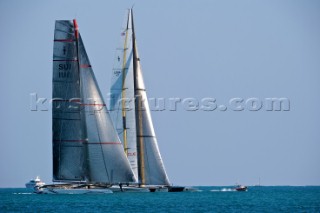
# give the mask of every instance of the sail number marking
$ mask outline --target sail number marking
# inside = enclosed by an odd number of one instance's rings
[[[59,78],[70,78],[71,76],[70,69],[71,71],[71,64],[59,64],[58,69],[59,69],[59,73],[58,74]]]
[[[127,156],[136,156],[138,154],[135,152],[129,152],[128,151]]]

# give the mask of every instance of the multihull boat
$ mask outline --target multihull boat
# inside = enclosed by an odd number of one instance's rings
[[[55,23],[53,58],[52,128],[53,164],[53,181],[59,183],[35,188],[37,193],[44,193],[48,192],[59,193],[93,193],[110,192],[110,186],[122,183],[136,182],[134,175],[128,160],[123,150],[122,144],[115,129],[114,128],[96,80],[80,34],[78,28],[76,20],[70,21],[66,21],[62,20]],[[85,185],[73,184],[76,182],[86,183]]]
[[[126,20],[126,25],[121,33],[122,47],[117,49],[115,66],[113,70],[111,91],[110,114],[107,109],[96,80],[79,31],[76,20],[70,21],[56,21],[55,28],[53,58],[53,89],[52,110],[53,180],[56,184],[40,186],[35,189],[35,193],[70,194],[105,193],[120,192],[172,192],[183,191],[184,187],[171,186],[161,157],[152,121],[138,53],[134,29],[132,8],[130,9]],[[126,102],[128,98],[133,100],[132,110],[127,110]]]

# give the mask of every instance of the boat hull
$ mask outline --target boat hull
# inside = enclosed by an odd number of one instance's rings
[[[107,194],[114,193],[111,190],[107,189],[44,189],[35,193],[42,194]]]
[[[237,191],[247,191],[248,189],[248,187],[244,186],[239,186],[234,189]]]
[[[33,188],[37,186],[40,187],[44,185],[45,184],[37,183],[26,183],[25,185],[27,189],[35,189]]]
[[[123,187],[118,186],[114,186],[110,187],[110,191],[111,190],[114,192],[168,192],[168,188],[167,187],[159,186],[141,186],[143,187],[136,186],[132,186],[128,185],[130,186],[121,186]]]
[[[117,185],[111,186],[89,185],[83,185],[63,184],[55,184],[51,185],[45,185],[40,187],[36,187],[34,188],[34,192],[38,194],[99,194],[116,193],[120,193],[124,192],[128,193],[136,193],[157,192],[168,192],[168,188],[166,187],[153,186],[149,187],[147,186],[141,187],[132,185],[126,186],[121,186],[121,187]]]
[[[170,186],[168,189],[169,192],[183,192],[185,188],[186,187],[178,186]]]
[[[51,184],[53,185],[36,186],[34,189],[34,193],[41,194],[99,194],[120,193],[124,192],[129,193],[135,193],[158,192],[181,192],[186,191],[186,187],[174,186],[166,187],[168,186],[141,186],[131,185],[127,186],[127,185],[123,186],[115,185],[111,186],[101,185],[90,185],[64,184]]]
[[[51,185],[45,185],[40,187],[36,186],[34,189],[34,193],[41,194],[107,194],[112,193],[114,192],[108,188],[111,188],[106,186],[86,185],[64,184],[53,184]]]
[[[149,189],[150,188],[145,188],[133,186],[123,186],[121,187],[117,186],[113,186],[109,188],[112,192],[116,193],[121,192],[150,192]]]

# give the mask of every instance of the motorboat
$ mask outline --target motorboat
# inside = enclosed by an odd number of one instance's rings
[[[248,189],[248,187],[243,185],[237,185],[235,188],[236,191],[247,191]]]
[[[38,175],[35,179],[31,179],[30,181],[25,184],[26,188],[30,189],[34,189],[35,186],[41,187],[41,186],[45,185],[45,183],[41,181],[39,176]]]

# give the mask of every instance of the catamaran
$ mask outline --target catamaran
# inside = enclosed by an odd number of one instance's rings
[[[172,191],[183,191],[185,187],[176,187],[170,186],[170,182],[166,172],[162,158],[159,149],[157,140],[154,129],[149,106],[148,101],[145,84],[143,78],[139,55],[137,46],[132,9],[129,9],[125,24],[121,32],[121,46],[116,51],[114,67],[112,71],[112,78],[110,104],[110,114],[121,141],[123,145],[124,151],[129,161],[139,187],[153,187],[158,190],[162,189]]]
[[[113,125],[96,80],[80,34],[76,20],[70,21],[62,20],[55,23],[53,58],[52,131],[53,161],[53,184],[36,187],[36,193],[74,194],[97,193],[109,193],[117,191],[142,191],[142,189],[132,187],[128,188],[122,187],[122,184],[127,184],[131,182],[137,182],[128,160],[125,154],[123,146]]]
[[[122,42],[122,47],[117,49],[116,56],[116,62],[113,70],[111,91],[110,112],[108,111],[97,82],[80,34],[76,20],[71,21],[67,20],[56,21],[55,26],[53,56],[52,140],[53,154],[53,184],[34,187],[36,193],[73,194],[128,192],[168,192],[184,191],[184,187],[171,186],[161,157],[152,121],[136,43],[132,9],[130,9],[127,18],[126,25],[121,34]],[[127,101],[133,100],[132,108],[128,110]]]

